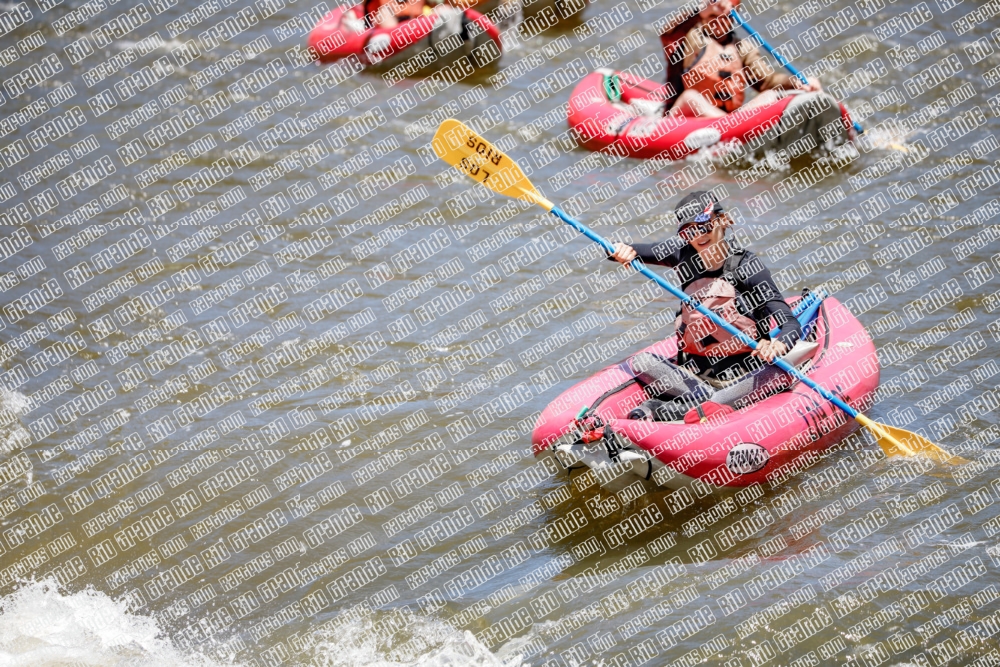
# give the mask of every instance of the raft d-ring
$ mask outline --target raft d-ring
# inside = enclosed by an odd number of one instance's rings
[[[603,81],[605,93],[611,102],[616,102],[621,101],[622,95],[622,90],[620,78],[617,73],[605,74]]]

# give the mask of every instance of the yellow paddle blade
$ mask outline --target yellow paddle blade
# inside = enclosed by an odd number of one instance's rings
[[[446,119],[440,124],[432,142],[432,147],[439,158],[452,165],[468,176],[499,194],[537,204],[550,211],[555,205],[541,195],[516,163],[488,141],[456,119]]]
[[[942,463],[961,464],[968,461],[952,455],[920,435],[903,429],[872,421],[862,414],[858,414],[855,419],[868,429],[874,436],[887,457],[896,456],[925,456]]]

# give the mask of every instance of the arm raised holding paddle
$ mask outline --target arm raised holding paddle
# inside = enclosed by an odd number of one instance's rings
[[[725,234],[734,222],[711,192],[697,191],[685,196],[674,209],[679,228],[670,252],[665,252],[667,243],[629,245],[617,244],[610,258],[627,265],[638,257],[644,264],[656,264],[674,268],[686,264],[686,270],[679,272],[685,293],[720,314],[729,322],[757,341],[755,350],[741,344],[690,307],[683,307],[677,325],[679,354],[677,363],[691,365],[699,375],[730,379],[754,369],[758,359],[769,363],[789,351],[801,337],[801,328],[767,269],[756,255],[748,250],[732,247]],[[773,318],[782,324],[774,340],[770,335],[770,323]]]

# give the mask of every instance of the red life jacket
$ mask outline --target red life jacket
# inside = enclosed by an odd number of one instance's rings
[[[716,106],[728,112],[734,111],[743,104],[748,78],[743,65],[742,58],[734,42],[724,46],[709,35],[705,35],[706,44],[700,51],[694,63],[682,73],[682,80],[685,88],[699,92]]]
[[[735,271],[743,257],[743,250],[733,252],[724,264],[722,276],[714,278],[704,277],[691,282],[684,291],[702,305],[719,315],[727,322],[753,339],[759,339],[755,319],[741,313],[737,306],[737,295]],[[683,305],[675,324],[678,340],[678,350],[688,355],[711,357],[720,357],[751,352],[750,348],[740,342],[732,335],[690,306]],[[723,276],[731,276],[728,280]]]

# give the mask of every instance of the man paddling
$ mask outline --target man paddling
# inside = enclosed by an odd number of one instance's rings
[[[740,0],[701,0],[684,8],[667,23],[660,36],[667,62],[667,82],[677,96],[667,100],[667,115],[699,117],[721,117],[739,108],[751,108],[772,103],[784,95],[785,90],[821,91],[823,87],[817,79],[809,77],[804,85],[797,77],[774,71],[760,51],[746,40],[738,44],[735,38],[735,28],[729,15]],[[752,100],[743,104],[747,86],[752,86],[760,93]]]
[[[758,341],[757,349],[753,351],[691,307],[684,306],[677,319],[678,357],[671,360],[642,353],[632,359],[633,371],[639,379],[655,385],[655,394],[668,398],[684,398],[689,404],[719,399],[715,388],[705,381],[732,380],[755,370],[746,392],[757,391],[763,385],[781,380],[785,374],[775,367],[760,365],[785,354],[802,337],[801,327],[774,282],[769,271],[752,252],[730,244],[724,235],[733,222],[711,191],[696,191],[685,196],[674,208],[678,223],[678,235],[657,244],[615,244],[611,258],[625,265],[637,257],[645,263],[667,266],[677,271],[684,291],[721,316],[730,324]],[[739,398],[740,390],[728,389],[728,404]],[[779,327],[777,337],[769,336],[773,324]]]

